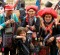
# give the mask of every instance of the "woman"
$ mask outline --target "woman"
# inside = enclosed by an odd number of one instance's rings
[[[55,24],[54,19],[57,18],[57,14],[54,10],[53,8],[44,8],[43,10],[38,12],[38,16],[39,15],[43,18],[43,22],[42,20],[43,25],[41,25],[40,29],[40,33],[39,34],[41,38],[42,36],[43,40],[41,41],[40,42],[44,41],[42,42],[46,42],[45,43],[46,46],[50,46],[50,55],[57,55],[57,51],[56,44],[55,35],[60,34],[59,32],[60,32],[58,29],[59,28],[55,26]],[[48,51],[47,50],[47,52],[48,52]]]
[[[7,22],[3,23],[4,24],[6,25],[4,26],[6,27],[3,27],[4,25],[2,26],[4,29],[4,32],[3,37],[4,37],[5,37],[6,42],[5,40],[4,42],[4,38],[3,38],[3,45],[5,42],[4,48],[4,55],[8,55],[10,50],[10,55],[14,55],[16,53],[15,50],[15,49],[12,45],[12,37],[17,33],[15,33],[17,26],[18,28],[17,24],[19,21],[17,16],[14,12],[13,14],[14,7],[10,5],[5,5],[4,9],[5,7],[5,21]],[[9,34],[8,35],[8,33],[9,33]],[[7,39],[7,37],[8,37],[8,38]],[[9,40],[11,41],[8,41]],[[8,43],[7,44],[7,42],[8,42]],[[1,24],[1,25],[2,25],[2,24]]]
[[[38,7],[36,6],[30,5],[32,6],[27,6],[26,9],[26,13],[27,11],[26,17],[24,21],[24,25],[22,26],[26,27],[27,31],[27,33],[28,37],[32,38],[32,41],[35,46],[35,41],[37,41],[37,35],[39,32],[40,23],[40,19],[35,15],[37,15]]]
[[[39,18],[36,17],[37,11],[38,11],[38,7],[36,6],[27,6],[26,9],[27,12],[26,17],[24,21],[24,25],[22,26],[30,28],[30,30],[35,31],[39,32],[37,31],[39,31],[40,22]]]

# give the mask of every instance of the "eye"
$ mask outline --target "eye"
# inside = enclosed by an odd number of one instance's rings
[[[48,16],[45,16],[45,18],[48,18]]]

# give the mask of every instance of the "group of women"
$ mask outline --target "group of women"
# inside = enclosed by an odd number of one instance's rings
[[[20,18],[20,14],[19,10],[14,10],[14,7],[8,4],[9,5],[5,5],[4,8],[4,12],[2,15],[0,12],[0,36],[2,37],[2,41],[0,41],[0,45],[2,43],[3,48],[4,46],[4,52],[3,50],[4,54],[4,55],[8,55],[8,54],[10,50],[10,55],[17,55],[15,54],[24,55],[46,55],[44,54],[49,55],[58,55],[58,50],[60,50],[60,48],[58,48],[58,46],[56,42],[56,39],[60,39],[56,37],[59,37],[60,35],[60,24],[58,20],[57,22],[58,18],[59,20],[57,12],[52,8],[50,7],[48,7],[38,10],[38,7],[36,6],[30,5],[32,6],[27,6],[25,12],[26,10],[26,16],[24,18]],[[42,51],[41,53],[41,51],[43,47],[44,47],[46,51]],[[46,47],[48,47],[48,51],[47,49]],[[58,40],[57,42],[58,42],[60,43]],[[46,53],[49,52],[48,54]]]

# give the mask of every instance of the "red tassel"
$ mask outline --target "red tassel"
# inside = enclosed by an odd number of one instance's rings
[[[2,48],[2,52],[4,52],[4,48]]]
[[[36,53],[35,53],[32,55],[36,55]]]

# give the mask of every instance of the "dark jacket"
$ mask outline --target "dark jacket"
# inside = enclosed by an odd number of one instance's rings
[[[32,26],[35,25],[36,31],[39,32],[40,23],[40,19],[36,17],[34,17]],[[28,23],[30,22],[25,20],[27,19],[25,18],[23,26],[26,27],[26,25],[30,25]]]
[[[30,53],[30,40],[27,35],[25,43],[23,43],[22,39],[16,39],[16,34],[14,37],[14,45],[16,49],[16,46],[18,50],[17,54],[22,55],[29,55]]]
[[[50,54],[53,55],[57,55],[57,51],[56,40],[56,35],[59,35],[60,33],[60,25],[55,26],[54,24],[52,27],[52,32],[51,36],[54,36],[55,39],[50,43],[48,44],[50,47]],[[39,34],[42,38],[43,36],[43,39],[48,35],[48,34],[49,33],[45,34],[45,30],[42,28],[40,28],[40,30]],[[50,37],[49,36],[49,38],[50,38]]]

